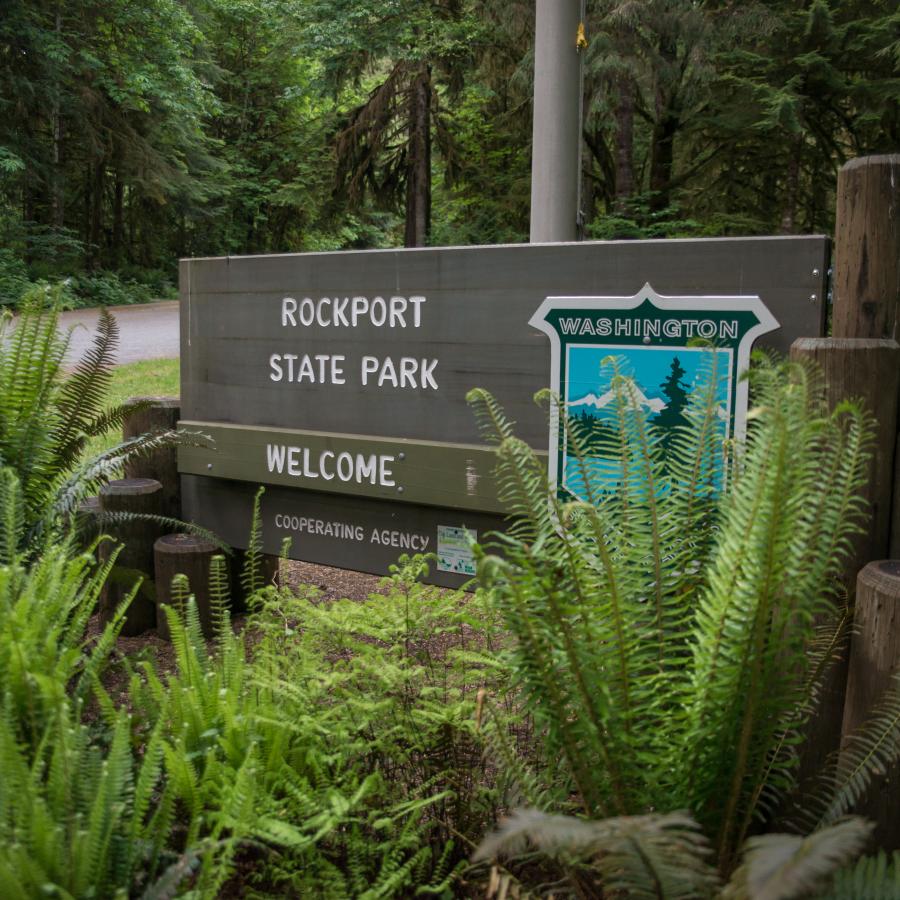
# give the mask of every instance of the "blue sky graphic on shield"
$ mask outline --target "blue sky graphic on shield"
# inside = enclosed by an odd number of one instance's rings
[[[604,428],[613,428],[615,412],[615,395],[610,386],[615,373],[611,365],[603,365],[603,360],[613,355],[618,359],[620,373],[633,378],[636,388],[633,399],[647,421],[657,428],[663,441],[677,426],[687,424],[684,414],[692,394],[715,366],[717,383],[718,419],[722,424],[722,438],[728,437],[732,429],[731,388],[733,353],[731,349],[711,349],[707,347],[624,347],[620,345],[570,345],[566,345],[566,380],[562,394],[569,420],[584,434],[600,435]],[[589,477],[592,490],[597,494],[615,489],[621,477],[617,460],[604,456],[594,441],[588,441],[587,476],[575,457],[563,450],[562,485],[579,499],[588,500],[585,479]]]

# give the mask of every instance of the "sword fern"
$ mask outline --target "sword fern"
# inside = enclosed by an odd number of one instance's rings
[[[584,434],[569,428],[566,437],[579,465],[586,502],[552,491],[535,453],[515,436],[495,401],[482,391],[472,391],[469,399],[497,446],[498,484],[517,525],[479,554],[479,572],[516,640],[514,666],[525,702],[548,741],[548,756],[564,760],[557,797],[571,796],[590,819],[690,808],[713,845],[723,871],[729,871],[748,832],[794,784],[797,744],[787,736],[801,728],[815,699],[818,664],[808,653],[818,619],[839,616],[834,577],[862,515],[858,491],[864,477],[871,429],[867,417],[850,403],[828,413],[817,378],[803,367],[759,357],[751,381],[754,408],[746,442],[726,444],[716,418],[717,374],[712,353],[699,386],[693,391],[687,420],[667,446],[631,398],[632,383],[612,359],[615,418],[593,445],[616,466],[615,489],[592,476]]]

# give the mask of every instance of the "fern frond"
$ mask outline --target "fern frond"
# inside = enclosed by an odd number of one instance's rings
[[[105,307],[101,307],[94,342],[79,361],[73,373],[62,383],[57,400],[61,426],[55,437],[61,466],[67,469],[78,461],[87,439],[93,432],[90,424],[101,412],[111,384],[119,331],[115,318]]]
[[[262,540],[261,506],[262,498],[266,489],[261,485],[255,496],[252,509],[251,528],[245,558],[244,566],[240,576],[241,585],[246,597],[251,597],[264,587],[261,574]]]
[[[865,723],[843,742],[835,766],[823,775],[820,784],[804,798],[803,821],[815,821],[817,828],[829,826],[851,811],[878,777],[900,761],[900,673],[893,675],[888,688]]]
[[[768,834],[750,838],[745,846],[742,863],[723,893],[723,898],[738,898],[751,897],[757,900],[790,900],[797,897],[820,896],[818,891],[830,881],[835,872],[857,857],[864,848],[874,827],[861,819],[849,819],[804,837],[784,834]]]
[[[847,900],[852,897],[856,900],[900,900],[900,851],[889,854],[881,852],[874,856],[861,857],[854,865],[843,868],[836,873],[829,889],[819,894],[819,900]]]
[[[693,898],[712,897],[719,883],[718,875],[707,861],[710,849],[697,823],[683,813],[627,817],[594,821],[551,815],[531,810],[520,810],[500,825],[499,830],[483,841],[474,858],[478,860],[490,859],[500,853],[515,854],[531,844],[549,855],[575,855],[592,859],[605,893],[638,898]]]

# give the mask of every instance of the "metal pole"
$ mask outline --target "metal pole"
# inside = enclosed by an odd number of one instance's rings
[[[580,134],[579,129],[581,61],[576,46],[576,38],[580,17],[580,0],[536,0],[534,101],[530,238],[532,243],[575,241],[577,233]]]

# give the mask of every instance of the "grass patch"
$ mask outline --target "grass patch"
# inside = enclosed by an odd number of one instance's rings
[[[179,359],[159,359],[138,362],[120,366],[115,369],[108,396],[109,406],[118,405],[131,397],[140,396],[180,396]],[[104,435],[93,438],[87,446],[87,454],[91,456],[104,451],[121,441],[121,430],[113,429]]]

